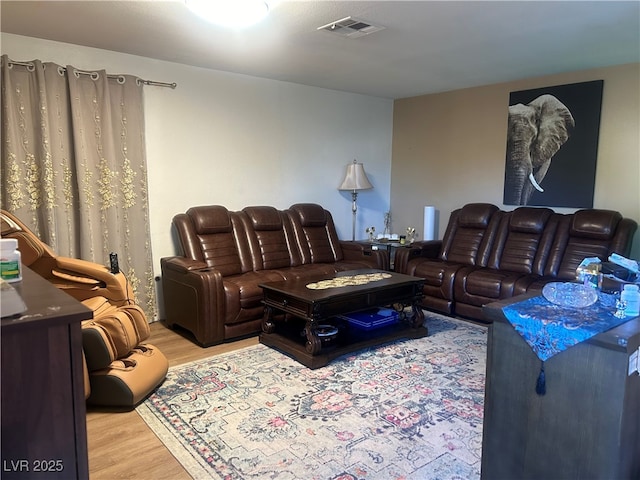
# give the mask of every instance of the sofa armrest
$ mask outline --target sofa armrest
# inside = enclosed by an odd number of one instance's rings
[[[420,256],[421,249],[413,243],[409,248],[400,248],[396,249],[394,261],[394,271],[398,273],[406,274],[407,270],[407,266],[408,262],[412,259]]]
[[[426,258],[437,258],[439,254],[442,247],[442,240],[431,240],[429,241],[425,241],[417,242],[417,245],[420,249],[420,256]]]
[[[208,269],[208,265],[204,262],[199,261],[184,257],[180,256],[176,256],[172,257],[166,257],[161,260],[163,269],[166,268],[170,270],[182,273],[186,273],[192,271],[204,270]]]
[[[442,242],[441,240],[433,240],[429,241],[414,242],[409,248],[400,248],[395,251],[394,270],[399,273],[407,273],[408,262],[414,258],[422,257],[429,258],[437,258],[441,248]]]
[[[389,260],[388,255],[386,252],[378,250],[373,250],[370,244],[350,241],[340,241],[340,245],[342,249],[345,261],[365,261],[371,264],[371,268],[385,270],[389,270]]]
[[[169,328],[177,325],[190,331],[201,346],[208,346],[224,342],[225,310],[225,295],[223,277],[220,271],[206,266],[206,264],[181,257],[166,257],[161,259],[163,297],[165,310],[165,320]]]

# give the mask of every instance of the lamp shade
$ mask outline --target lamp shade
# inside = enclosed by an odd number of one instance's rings
[[[350,190],[352,191],[369,189],[373,188],[372,184],[369,182],[362,163],[357,163],[354,159],[353,163],[347,166],[345,178],[339,188],[339,190]]]

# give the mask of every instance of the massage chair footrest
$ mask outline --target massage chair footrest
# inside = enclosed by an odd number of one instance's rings
[[[150,344],[141,344],[128,356],[115,361],[107,368],[89,372],[91,393],[87,400],[88,405],[116,407],[129,407],[133,408],[155,389],[165,379],[168,369],[168,362],[166,358],[157,348]]]

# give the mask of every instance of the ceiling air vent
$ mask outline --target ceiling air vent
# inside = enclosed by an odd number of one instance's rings
[[[325,30],[345,37],[356,38],[364,36],[384,29],[385,27],[373,25],[367,22],[351,17],[345,17],[345,18],[338,20],[317,28],[317,30]]]

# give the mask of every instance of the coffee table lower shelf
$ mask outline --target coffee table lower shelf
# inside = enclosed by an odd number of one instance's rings
[[[416,328],[406,325],[395,325],[391,327],[381,328],[379,332],[375,331],[371,332],[356,341],[351,343],[325,347],[317,354],[313,355],[307,352],[304,342],[295,340],[286,335],[278,333],[261,333],[259,339],[262,344],[272,347],[293,358],[310,369],[315,369],[323,367],[336,358],[349,353],[401,339],[412,339],[424,337],[428,335],[427,327],[421,326]]]

